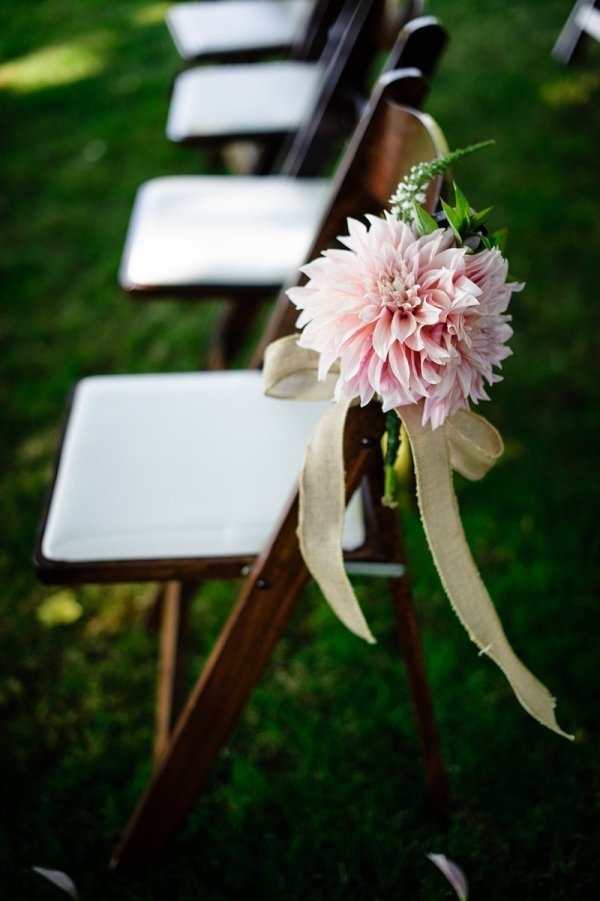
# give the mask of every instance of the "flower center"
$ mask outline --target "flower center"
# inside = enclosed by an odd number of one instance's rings
[[[401,264],[398,269],[384,271],[378,275],[376,291],[382,308],[386,308],[393,313],[398,312],[402,318],[406,316],[422,301],[419,295],[419,286],[415,281],[414,274]]]

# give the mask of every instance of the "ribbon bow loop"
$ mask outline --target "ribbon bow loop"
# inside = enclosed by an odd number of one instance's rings
[[[470,411],[462,410],[450,417],[443,426],[448,446],[452,468],[467,478],[474,481],[482,478],[499,459],[503,452],[503,441],[498,431],[484,418]]]

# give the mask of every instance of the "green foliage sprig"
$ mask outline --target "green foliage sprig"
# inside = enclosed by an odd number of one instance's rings
[[[495,141],[489,140],[455,150],[440,158],[413,166],[408,174],[400,183],[395,193],[390,200],[391,210],[394,215],[412,225],[419,235],[429,234],[441,227],[449,227],[453,232],[459,245],[464,246],[473,253],[494,248],[504,251],[507,230],[503,229],[490,233],[484,224],[493,207],[489,207],[479,212],[473,209],[466,196],[453,181],[454,199],[453,205],[441,200],[442,210],[433,217],[423,206],[426,199],[426,187],[432,179],[446,172],[448,168],[466,156],[492,145]]]

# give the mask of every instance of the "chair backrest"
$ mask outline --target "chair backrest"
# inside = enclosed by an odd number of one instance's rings
[[[384,73],[379,80],[371,102],[338,168],[331,201],[309,254],[311,259],[333,244],[338,234],[344,230],[346,217],[380,212],[386,207],[399,182],[415,163],[435,158],[446,151],[445,139],[434,120],[420,109],[427,94],[427,84],[417,69],[405,69]],[[435,208],[440,187],[439,181],[429,186],[428,205]]]
[[[334,156],[339,154],[341,145],[351,132],[367,102],[353,91],[349,74],[356,65],[356,35],[372,29],[377,11],[371,2],[355,5],[352,28],[348,27],[339,41],[330,62],[311,116],[305,121],[292,140],[280,170],[282,174],[300,177],[310,177],[320,174]],[[432,78],[448,39],[447,32],[439,21],[433,15],[408,20],[401,28],[383,64],[383,72],[406,68],[417,68],[428,79]],[[353,95],[338,103],[340,92],[346,90]],[[361,56],[361,65],[365,64],[364,56]]]
[[[320,58],[326,46],[330,30],[336,21],[344,7],[349,5],[348,0],[314,0],[313,6],[307,18],[306,25],[298,35],[291,48],[289,55],[291,59],[302,60],[316,60]]]
[[[417,68],[427,80],[431,80],[439,64],[443,52],[448,41],[448,33],[439,20],[433,16],[421,16],[407,20],[399,30],[392,46],[385,61],[382,71],[386,72],[402,68]]]
[[[291,47],[289,55],[291,59],[304,60],[317,60],[327,53],[327,46],[336,28],[340,34],[339,28],[344,28],[357,4],[357,0],[313,0],[312,8],[306,18],[305,23]],[[413,18],[420,16],[423,12],[424,0],[378,0],[380,28],[378,42],[384,46],[388,33],[392,33],[392,42],[400,26]]]
[[[424,12],[425,0],[384,0],[384,27],[381,35],[383,47],[389,47],[395,39],[397,33],[402,24],[414,18],[422,16]]]
[[[427,85],[421,73],[414,68],[385,72],[377,82],[372,96],[341,160],[333,183],[330,202],[306,257],[307,261],[319,256],[325,249],[334,246],[338,236],[346,231],[346,218],[360,217],[367,213],[379,213],[386,207],[399,182],[415,163],[440,157],[447,149],[444,136],[433,119],[419,110],[427,93]],[[297,271],[280,294],[253,359],[253,365],[260,365],[265,348],[272,340],[292,332],[297,315],[285,292],[291,285],[299,283],[303,278]],[[441,179],[437,179],[428,189],[427,204],[430,209],[435,209],[441,188]]]
[[[318,57],[322,72],[317,93],[304,120],[295,133],[278,136],[266,144],[254,168],[254,174],[266,174],[277,170],[292,176],[320,174],[329,156],[328,147],[333,142],[348,135],[356,122],[356,115],[350,117],[341,110],[340,97],[351,90],[350,83],[356,81],[356,72],[368,73],[377,48],[373,37],[381,17],[383,0],[332,0],[327,9],[328,24],[325,30],[325,43]],[[307,50],[296,53],[296,59],[306,59]],[[315,10],[322,10],[324,0],[317,0]],[[331,20],[332,9],[338,14]]]

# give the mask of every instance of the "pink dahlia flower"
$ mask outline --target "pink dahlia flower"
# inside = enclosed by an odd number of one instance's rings
[[[301,312],[297,325],[303,329],[298,344],[320,354],[318,379],[324,379],[333,364],[339,361],[340,373],[335,392],[336,400],[358,397],[363,406],[378,396],[385,411],[424,400],[423,422],[436,428],[451,414],[473,402],[488,398],[483,383],[491,384],[501,378],[494,370],[511,352],[505,344],[512,334],[506,312],[512,293],[524,287],[520,284],[507,282],[507,262],[498,249],[471,253],[456,244],[451,229],[442,229],[418,238],[408,224],[387,214],[382,218],[367,216],[368,224],[348,219],[349,235],[339,239],[347,249],[331,249],[302,268],[310,280],[303,286],[290,289],[289,297]]]

